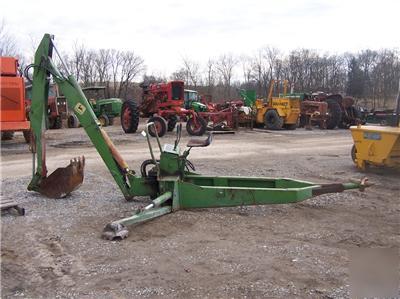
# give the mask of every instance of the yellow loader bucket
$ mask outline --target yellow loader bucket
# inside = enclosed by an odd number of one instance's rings
[[[352,159],[359,169],[365,170],[366,165],[369,164],[377,166],[394,167],[400,167],[400,127],[366,126],[360,126],[351,126],[351,133],[354,141],[354,145],[352,151]]]

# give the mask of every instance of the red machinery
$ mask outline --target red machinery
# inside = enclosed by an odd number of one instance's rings
[[[195,111],[183,108],[184,102],[184,81],[171,81],[166,83],[158,83],[146,85],[142,84],[141,86],[143,90],[142,102],[139,106],[139,114],[143,117],[149,117],[148,122],[154,122],[159,137],[163,136],[167,131],[172,131],[179,119],[187,119],[187,123],[186,128],[189,134],[198,136],[202,135],[206,131],[207,125],[206,121],[198,115]],[[128,127],[132,120],[134,118],[138,117],[136,107],[132,107],[129,105],[124,105],[122,109],[122,119],[121,124],[125,132],[131,133]],[[155,131],[149,130],[150,135],[155,136]]]
[[[2,140],[12,139],[14,131],[22,131],[27,142],[29,142],[30,136],[30,123],[27,119],[27,113],[25,99],[25,85],[23,77],[18,74],[18,60],[13,57],[0,57],[0,87],[1,91],[0,122],[0,128]]]
[[[208,122],[212,122],[212,131],[224,130],[223,131],[227,130],[236,129],[238,124],[237,123],[237,107],[233,105],[226,105],[214,103],[213,104],[211,95],[200,95],[200,103],[206,106],[206,111],[198,112],[199,116],[203,118]]]
[[[62,129],[62,119],[68,118],[68,110],[65,97],[59,95],[58,88],[56,84],[49,84],[48,103],[48,113],[49,129]],[[26,99],[28,110],[30,110],[32,94],[32,84],[25,87],[26,93]]]

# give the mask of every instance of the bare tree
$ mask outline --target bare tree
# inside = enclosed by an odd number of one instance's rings
[[[18,50],[17,43],[13,36],[8,33],[7,30],[5,21],[4,18],[1,22],[0,27],[0,56],[17,56],[18,54]]]
[[[225,54],[220,56],[215,66],[217,71],[220,76],[220,80],[223,84],[224,88],[224,96],[226,97],[230,97],[231,92],[230,87],[231,89],[231,84],[232,78],[234,74],[234,69],[238,62],[236,58],[231,54]]]
[[[186,85],[187,83],[188,85],[189,77],[187,70],[185,68],[181,68],[172,73],[173,74],[169,77],[173,80],[177,80],[184,81]]]
[[[144,65],[144,61],[141,57],[136,55],[133,51],[121,52],[121,64],[120,77],[119,86],[118,97],[124,96],[125,98],[127,97],[129,84],[145,69]]]
[[[198,82],[201,80],[200,75],[200,67],[199,63],[196,62],[187,58],[182,58],[183,62],[183,67],[186,71],[187,72],[188,80],[187,84],[192,86],[197,87]]]
[[[205,72],[206,74],[205,82],[207,87],[207,92],[210,96],[211,95],[215,84],[215,63],[213,59],[209,58],[206,64]]]
[[[94,59],[95,68],[97,73],[98,79],[100,84],[104,84],[105,82],[110,80],[110,51],[112,50],[106,49],[101,49],[97,54]]]

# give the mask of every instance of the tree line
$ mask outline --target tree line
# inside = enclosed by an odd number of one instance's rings
[[[210,59],[202,66],[194,60],[183,58],[181,67],[171,75],[171,79],[177,79],[184,80],[187,85],[206,93],[210,94],[215,98],[229,98],[237,96],[236,90],[240,88],[255,89],[259,97],[266,97],[271,80],[289,80],[290,88],[292,92],[314,92],[321,91],[329,93],[340,93],[355,97],[361,104],[373,108],[393,106],[398,89],[400,74],[400,58],[399,51],[395,49],[363,50],[357,53],[330,54],[308,49],[297,49],[285,54],[279,49],[272,47],[265,47],[258,50],[255,55],[251,56],[244,55],[236,56],[229,54],[222,55],[214,59]]]

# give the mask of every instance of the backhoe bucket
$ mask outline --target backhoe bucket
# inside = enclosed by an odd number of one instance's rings
[[[80,187],[83,181],[84,174],[85,159],[83,155],[82,157],[71,159],[70,164],[66,167],[62,168],[58,168],[51,174],[45,178],[42,179],[39,188],[38,192],[50,198],[62,198],[66,196],[72,192]]]

